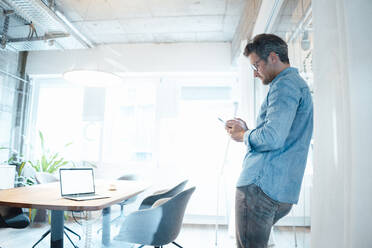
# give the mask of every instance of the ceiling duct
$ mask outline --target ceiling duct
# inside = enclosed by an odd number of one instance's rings
[[[51,9],[41,0],[0,0],[3,3],[2,6],[7,6],[16,12],[15,14],[34,26],[38,33],[44,35],[33,37],[28,37],[20,32],[11,32],[13,27],[9,26],[9,33],[2,34],[2,37],[7,36],[7,45],[18,51],[43,50],[70,49],[77,49],[88,48],[93,46],[88,40],[77,31],[73,27],[61,13],[57,14]]]

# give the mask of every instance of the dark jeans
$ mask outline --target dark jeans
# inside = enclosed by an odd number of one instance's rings
[[[263,248],[267,247],[268,242],[272,226],[281,218],[288,214],[292,208],[292,204],[278,202],[272,199],[263,192],[260,187],[259,187],[254,184],[237,188],[235,206],[235,213],[237,248]]]

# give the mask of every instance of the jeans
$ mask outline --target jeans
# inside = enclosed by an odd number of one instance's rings
[[[238,187],[236,191],[235,213],[237,248],[266,248],[267,246],[272,226],[281,218],[288,214],[292,208],[292,204],[278,202],[272,199],[263,192],[260,187],[254,184],[247,185],[249,186]]]

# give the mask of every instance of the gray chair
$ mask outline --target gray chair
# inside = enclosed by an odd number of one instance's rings
[[[0,213],[0,227],[13,228],[23,228],[27,227],[30,223],[30,221],[28,217],[24,214],[21,208],[11,207],[0,206],[2,209],[1,213],[5,215],[3,217]]]
[[[172,197],[176,195],[181,192],[184,188],[188,181],[189,180],[184,180],[173,187],[173,188],[155,192],[151,195],[145,198],[141,203],[139,207],[139,210],[147,209],[152,207],[154,203],[160,199]],[[117,204],[121,205],[120,206],[120,215],[112,220],[111,223],[118,223],[120,219],[124,218],[123,210],[124,206],[132,203],[136,201],[139,195],[137,195]],[[137,180],[138,178],[139,177],[133,174],[129,174],[119,177],[118,180]],[[99,233],[102,229],[102,228],[98,228],[97,233]]]
[[[138,195],[134,195],[136,196],[130,197],[130,198],[123,201],[117,204],[121,205],[120,206],[120,216],[116,218],[118,218],[123,216],[123,210],[124,206],[132,203],[136,201],[138,197]],[[131,181],[135,181],[139,179],[138,175],[132,174],[127,174],[118,178],[117,180],[124,180]]]
[[[120,207],[120,215],[114,218],[110,223],[114,223],[116,222],[118,223],[120,219],[124,218],[124,206],[135,202],[137,199],[139,195],[139,194],[136,195],[131,197],[121,202],[117,203]],[[124,180],[131,181],[135,181],[139,179],[139,176],[135,174],[126,174],[116,179],[119,180]],[[97,235],[101,230],[102,232],[102,227],[97,230]]]
[[[170,243],[172,243],[178,247],[182,247],[178,244],[175,241],[181,229],[184,215],[188,201],[195,190],[195,186],[182,192],[171,198],[166,198],[160,199],[161,202],[155,203],[153,207],[146,209],[133,212],[126,217],[123,222],[118,235],[114,239],[118,241],[122,241],[129,243],[140,244],[140,247],[147,245],[159,248]]]
[[[40,184],[56,182],[60,180],[59,179],[53,175],[49,173],[43,172],[37,172],[35,176],[36,181]],[[74,247],[79,247],[75,245],[65,230],[69,231],[70,232],[75,235],[81,240],[81,236],[66,226],[64,226],[64,233],[73,246]],[[33,248],[37,246],[50,232],[51,231],[50,229],[44,233],[41,237],[32,247]]]
[[[139,208],[140,210],[145,209],[152,207],[155,202],[160,199],[165,198],[173,197],[174,196],[181,192],[184,188],[188,181],[189,180],[184,180],[172,188],[168,190],[158,191],[147,197],[142,201]]]

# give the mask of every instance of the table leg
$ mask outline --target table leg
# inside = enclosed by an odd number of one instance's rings
[[[63,243],[64,225],[64,211],[58,210],[52,210],[51,223],[51,248],[63,248]]]
[[[110,244],[110,228],[111,222],[110,224],[111,218],[111,208],[109,207],[102,209],[102,244],[106,246],[109,246]]]

